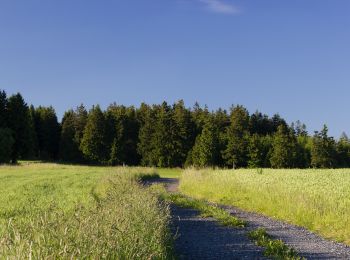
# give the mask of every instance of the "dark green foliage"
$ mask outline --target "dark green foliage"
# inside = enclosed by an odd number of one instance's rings
[[[31,128],[29,109],[22,96],[18,92],[18,94],[12,96],[8,99],[7,108],[7,112],[8,128],[12,130],[12,135],[14,139],[14,143],[13,146],[11,159],[13,163],[16,163],[19,158],[25,158],[30,152],[32,148],[32,142],[30,133],[31,133],[30,126]]]
[[[191,156],[188,160],[187,164],[191,164],[198,167],[205,167],[218,165],[219,155],[220,157],[218,131],[213,119],[209,118],[205,124],[203,128],[202,133],[198,136],[197,136],[195,144],[191,152]]]
[[[8,127],[7,108],[7,102],[8,104],[7,96],[6,92],[0,90],[0,128],[4,128]]]
[[[39,106],[35,111],[34,122],[35,120],[35,129],[37,134],[38,146],[38,158],[42,160],[57,160],[58,158],[60,138],[60,126],[57,119],[56,113],[53,107],[43,107]]]
[[[13,139],[11,130],[7,128],[0,128],[0,163],[9,163],[11,160],[12,151],[14,143],[14,139]]]
[[[314,135],[312,144],[311,153],[311,164],[313,167],[320,168],[332,168],[336,167],[336,146],[335,141],[332,137],[328,137],[328,129],[326,125],[324,125],[323,130],[322,128],[321,132],[316,131]]]
[[[230,115],[224,110],[220,109],[210,112],[206,106],[200,107],[197,102],[192,109],[186,108],[182,99],[170,106],[165,102],[160,105],[151,105],[141,104],[140,108],[129,107],[113,104],[104,112],[97,106],[90,111],[89,116],[83,105],[74,110],[67,110],[60,125],[53,107],[28,107],[21,95],[17,94],[7,98],[5,91],[0,91],[0,127],[2,131],[2,141],[9,139],[4,142],[1,157],[8,159],[5,151],[11,151],[11,162],[22,159],[61,160],[67,162],[81,163],[88,162],[99,164],[122,165],[138,165],[164,167],[181,167],[194,165],[200,167],[209,166],[232,167],[243,167],[306,168],[311,166],[324,168],[335,167],[350,167],[350,142],[345,134],[337,141],[327,135],[327,127],[311,137],[306,130],[306,126],[298,121],[289,127],[284,119],[277,114],[271,118],[257,111],[250,116],[247,110],[241,106],[232,107]],[[11,132],[12,139],[8,136]]]
[[[247,110],[242,106],[236,106],[231,109],[231,113],[230,117],[231,123],[226,132],[227,144],[226,150],[223,153],[223,157],[227,165],[234,168],[239,167],[247,167],[248,155],[249,131],[249,114]]]
[[[140,158],[137,149],[138,138],[139,128],[140,128],[136,110],[134,107],[130,107],[120,106],[113,104],[107,110],[107,123],[109,127],[108,131],[109,139],[112,142],[111,159],[110,163],[113,165],[120,164],[132,165],[136,165],[140,163]]]
[[[86,159],[93,163],[100,163],[104,164],[108,163],[110,155],[110,148],[111,144],[108,143],[107,132],[107,126],[105,116],[101,110],[99,106],[93,107],[89,113],[86,126],[84,132],[82,140],[80,146],[80,148],[84,155]]]
[[[248,149],[248,167],[253,168],[270,167],[269,156],[269,151],[271,150],[272,144],[272,138],[269,136],[261,136],[257,134],[253,134],[250,138],[249,140]]]
[[[338,168],[339,167],[343,167],[341,168],[349,167],[350,165],[350,141],[346,134],[344,132],[336,144],[336,150],[337,157],[336,159]]]
[[[297,141],[295,136],[292,130],[287,127],[282,123],[278,128],[277,132],[274,136],[272,146],[272,151],[270,161],[272,168],[292,168],[297,166]]]
[[[84,131],[87,120],[87,112],[84,106],[80,105],[75,111],[71,110],[67,111],[63,117],[60,144],[60,159],[67,162],[84,162],[84,158],[80,146]]]
[[[194,144],[195,140],[195,136],[196,128],[194,121],[192,120],[191,113],[187,108],[186,110],[183,100],[181,100],[173,105],[173,118],[176,126],[174,140],[175,153],[174,164],[173,166],[181,167],[184,165],[189,152],[192,148]]]

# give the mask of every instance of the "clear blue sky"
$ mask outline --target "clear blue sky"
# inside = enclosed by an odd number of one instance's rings
[[[349,104],[350,88],[350,0],[296,0],[290,1],[270,0],[105,0],[0,0],[0,89],[4,89],[10,94],[20,91],[29,103],[36,105],[53,105],[61,118],[64,111],[81,103],[91,106],[98,103],[105,107],[112,102],[128,105],[138,105],[143,101],[150,103],[171,102],[183,98],[189,107],[196,101],[213,109],[220,107],[229,108],[231,104],[242,104],[252,112],[258,109],[271,115],[277,112],[289,122],[299,119],[307,124],[309,132],[320,129],[324,122],[329,125],[331,135],[339,136],[342,131],[350,132]]]

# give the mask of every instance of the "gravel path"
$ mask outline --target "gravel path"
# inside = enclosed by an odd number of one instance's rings
[[[175,246],[177,252],[181,252],[180,259],[263,259],[263,249],[254,245],[247,237],[247,232],[260,227],[264,227],[270,235],[276,239],[280,239],[298,251],[300,255],[308,259],[350,259],[350,247],[343,244],[330,241],[323,238],[301,227],[285,223],[281,221],[275,220],[259,214],[244,211],[235,207],[223,206],[222,207],[238,218],[247,221],[248,225],[245,229],[239,229],[220,226],[214,219],[205,219],[198,217],[198,212],[194,210],[181,208],[172,205],[173,227],[173,231],[178,233]],[[178,179],[164,178],[158,182],[164,183],[169,192],[176,192],[178,185]]]

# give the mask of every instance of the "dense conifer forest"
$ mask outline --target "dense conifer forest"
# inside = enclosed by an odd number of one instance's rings
[[[20,93],[8,97],[5,91],[0,91],[0,163],[15,163],[19,160],[32,159],[72,163],[106,165],[137,165],[163,167],[179,167],[194,166],[198,167],[259,168],[269,167],[274,168],[325,168],[350,167],[350,141],[344,133],[338,141],[328,135],[327,125],[321,131],[310,134],[306,131],[306,126],[298,121],[289,125],[277,113],[271,117],[258,111],[251,114],[242,105],[232,106],[229,112],[222,109],[210,111],[196,103],[191,109],[186,108],[182,100],[170,105],[165,102],[155,105],[141,104],[139,108],[112,104],[104,111],[97,105],[88,111],[83,105],[65,112],[61,124],[53,107],[28,106]]]

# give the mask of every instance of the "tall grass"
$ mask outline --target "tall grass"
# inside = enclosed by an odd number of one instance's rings
[[[17,169],[6,167],[0,169],[1,188],[5,187],[4,182],[8,182],[7,192],[11,194],[0,199],[1,206],[0,257],[19,259],[91,258],[96,259],[166,259],[171,258],[171,237],[168,228],[170,213],[167,205],[159,201],[156,195],[150,192],[137,183],[140,178],[155,176],[154,169],[138,168],[110,168],[67,166],[48,164],[44,165],[28,165]],[[26,201],[31,201],[34,207],[23,205]],[[20,198],[25,197],[18,201],[10,198]],[[10,176],[13,170],[14,177]],[[29,191],[23,194],[23,190]],[[66,200],[65,204],[60,200]]]
[[[350,169],[326,170],[300,170],[296,169],[290,170],[280,170],[264,169],[261,173],[254,169],[228,170],[198,170],[190,169],[183,173],[180,183],[180,190],[185,194],[200,199],[206,199],[214,202],[237,206],[244,209],[257,212],[302,226],[332,239],[350,244]]]

